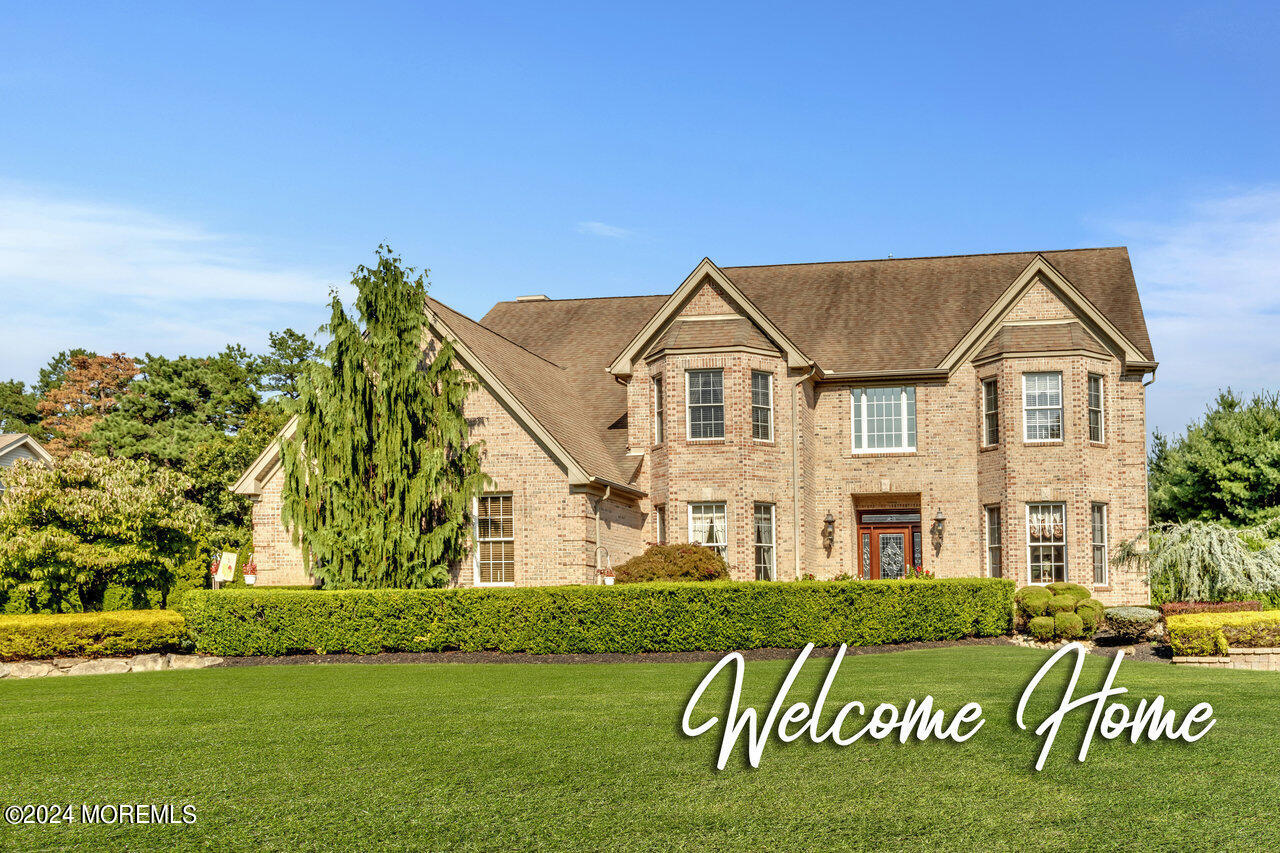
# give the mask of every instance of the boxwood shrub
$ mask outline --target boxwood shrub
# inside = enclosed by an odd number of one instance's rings
[[[1231,648],[1280,648],[1280,611],[1201,613],[1171,616],[1166,619],[1169,642],[1174,654],[1187,656],[1224,655]]]
[[[767,647],[785,647],[881,644],[1009,634],[1012,626],[1014,583],[997,579],[958,579],[930,581],[868,581],[805,583],[714,582],[478,589],[297,591],[253,590],[192,591],[182,601],[189,631],[198,651],[222,655],[462,650],[540,653],[628,653],[662,651],[721,651]]]
[[[145,653],[172,651],[181,647],[185,637],[183,618],[178,612],[167,610],[136,610],[84,613],[12,615],[0,616],[0,659],[11,660],[59,657],[87,657],[124,656]]]

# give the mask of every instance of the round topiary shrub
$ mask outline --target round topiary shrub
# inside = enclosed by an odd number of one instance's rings
[[[1046,606],[1053,596],[1045,587],[1037,586],[1028,586],[1016,591],[1015,600],[1019,615],[1028,618],[1045,615],[1046,611]]]
[[[1078,600],[1073,596],[1066,594],[1061,594],[1057,595],[1053,595],[1046,605],[1046,614],[1051,616],[1059,613],[1068,612],[1073,612],[1077,606]]]
[[[1067,582],[1055,582],[1045,586],[1049,591],[1056,595],[1068,595],[1078,600],[1083,600],[1091,597],[1091,592],[1085,587],[1078,584]]]
[[[1056,626],[1054,617],[1046,616],[1038,616],[1031,619],[1027,629],[1029,634],[1038,641],[1048,641],[1052,639],[1054,635]]]
[[[1158,624],[1160,617],[1159,611],[1143,607],[1126,606],[1109,608],[1105,610],[1105,616],[1109,629],[1119,637],[1135,641],[1145,638]]]
[[[1081,638],[1084,632],[1082,618],[1074,612],[1065,611],[1056,613],[1054,619],[1055,633],[1060,638],[1069,640]]]
[[[1102,603],[1090,597],[1078,603],[1074,612],[1081,618],[1085,631],[1085,636],[1091,636],[1095,633],[1102,621],[1104,610]]]
[[[616,583],[633,583],[657,581],[708,581],[725,580],[729,577],[726,562],[715,550],[700,545],[681,544],[677,545],[660,545],[651,547],[643,553],[625,562],[615,570]]]

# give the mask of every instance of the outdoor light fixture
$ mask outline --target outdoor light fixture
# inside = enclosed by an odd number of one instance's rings
[[[939,556],[942,545],[945,527],[946,518],[940,506],[935,516],[931,531],[931,538],[933,546],[935,550],[935,556]]]
[[[823,535],[823,545],[828,554],[832,550],[834,545],[835,525],[835,517],[828,511],[824,520]]]

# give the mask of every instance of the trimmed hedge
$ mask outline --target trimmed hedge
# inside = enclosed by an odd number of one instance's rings
[[[1159,605],[1159,610],[1163,616],[1181,615],[1206,612],[1229,612],[1258,611],[1262,609],[1261,602],[1254,600],[1227,602],[1172,602]]]
[[[1247,612],[1203,613],[1170,616],[1167,620],[1167,631],[1170,645],[1176,655],[1197,656],[1226,654],[1230,648],[1280,648],[1280,611]]]
[[[659,651],[721,651],[767,647],[833,646],[842,643],[859,646],[1008,634],[1012,627],[1014,583],[996,578],[926,581],[866,581],[810,583],[714,582],[483,589],[287,591],[262,590],[192,591],[182,601],[188,629],[198,651],[222,655],[276,655],[307,652],[368,654],[389,651],[491,650],[532,653],[629,653]]]
[[[181,647],[185,637],[184,620],[178,612],[166,610],[139,610],[86,613],[13,615],[0,617],[0,659],[11,660],[59,657],[84,657],[89,658],[172,651]]]
[[[1151,630],[1155,628],[1160,619],[1160,612],[1152,608],[1135,606],[1123,606],[1105,609],[1105,616],[1108,628],[1117,636],[1137,641],[1146,637]]]

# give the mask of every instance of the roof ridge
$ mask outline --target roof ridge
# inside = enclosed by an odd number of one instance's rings
[[[830,261],[792,262],[787,263],[725,266],[719,268],[723,270],[738,269],[756,269],[791,266],[808,266],[862,263],[877,263],[897,261],[1007,256],[1012,255],[1036,255],[1115,250],[1127,250],[1127,246],[1097,246],[1071,249],[1048,249],[942,255],[859,259]]]
[[[504,335],[458,311],[445,303],[428,296],[428,300],[447,309],[463,319],[542,361],[562,371],[567,372],[567,368],[554,362],[514,341]]]
[[[588,297],[549,298],[529,301],[511,300],[501,300],[495,303],[494,306],[506,304],[536,305],[548,302],[597,301],[627,299],[669,298],[670,294],[642,294],[640,295],[623,295]]]

